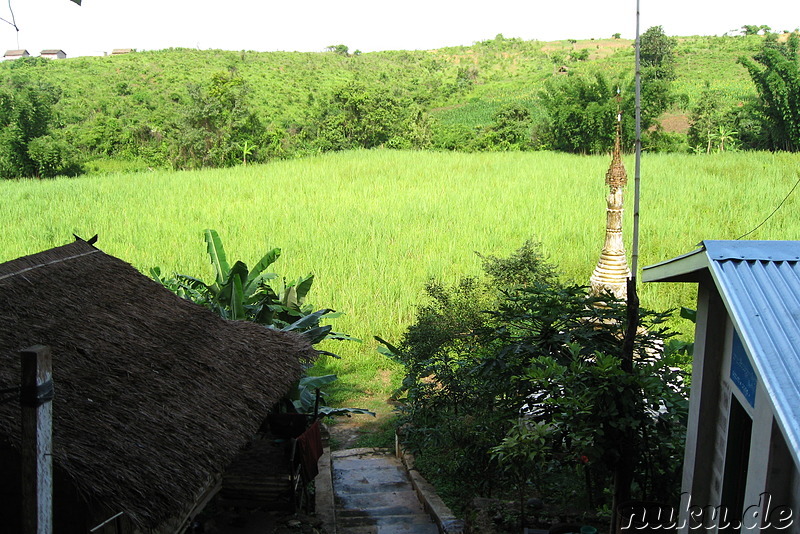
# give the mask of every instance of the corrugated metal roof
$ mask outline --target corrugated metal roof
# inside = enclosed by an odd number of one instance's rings
[[[710,272],[731,317],[733,323],[772,401],[777,420],[783,431],[796,462],[800,465],[800,241],[704,241],[700,250],[648,268],[648,278],[652,281],[675,279],[688,280],[685,276],[699,273],[707,268]]]
[[[776,417],[786,436],[788,446],[800,465],[800,260],[800,242],[740,242],[705,242],[713,277],[727,306],[734,325],[763,382],[765,389],[772,400]]]

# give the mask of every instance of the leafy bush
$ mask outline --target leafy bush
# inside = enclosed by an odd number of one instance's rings
[[[604,75],[598,73],[593,76],[587,77],[570,75],[566,77],[554,78],[547,82],[541,94],[542,104],[548,114],[550,146],[556,150],[580,153],[600,153],[609,150],[613,145],[615,131],[616,105],[613,99],[617,91]]]
[[[65,142],[54,138],[51,134],[57,122],[55,107],[61,96],[60,89],[28,72],[28,67],[40,64],[36,62],[24,62],[13,70],[12,74],[0,88],[0,177],[5,178],[28,177],[50,177],[60,174],[74,175],[81,172],[78,154]]]
[[[422,148],[429,145],[431,136],[429,119],[419,106],[408,97],[397,94],[391,88],[381,85],[368,85],[358,82],[350,82],[335,89],[328,100],[318,102],[309,119],[304,133],[306,138],[319,150],[323,151],[359,148],[371,148],[383,146],[391,148]]]
[[[50,135],[45,135],[32,139],[28,144],[28,155],[35,166],[39,177],[48,178],[60,175],[67,176],[75,176],[83,172],[78,152],[70,145],[63,140],[57,139]]]
[[[281,251],[278,247],[269,251],[250,269],[243,261],[236,261],[233,266],[229,265],[221,239],[215,230],[207,229],[204,233],[207,252],[214,271],[214,279],[210,284],[193,277],[176,273],[170,278],[165,278],[157,266],[150,270],[152,278],[182,297],[208,308],[225,319],[251,321],[270,327],[300,332],[313,343],[326,339],[351,339],[345,335],[333,333],[330,326],[320,326],[320,319],[325,316],[332,318],[334,310],[324,309],[314,312],[312,307],[304,302],[315,277],[311,274],[289,282],[266,270],[280,257]]]
[[[677,39],[667,36],[664,32],[662,26],[655,26],[647,29],[640,37],[640,63],[643,70],[643,76],[652,79],[662,79],[671,81],[675,79],[675,66],[674,49],[677,44]]]
[[[531,112],[523,106],[518,104],[511,104],[500,109],[494,114],[492,123],[483,130],[475,141],[474,146],[479,149],[497,151],[524,150],[531,147]]]
[[[761,51],[751,59],[742,56],[739,61],[748,71],[755,85],[760,97],[758,108],[764,121],[760,130],[766,134],[766,140],[771,150],[785,150],[794,152],[800,150],[800,57],[797,53],[800,49],[800,35],[793,31],[785,43],[778,42],[776,34],[770,34],[765,38]]]
[[[589,57],[589,49],[583,48],[584,49],[575,50],[570,53],[570,57],[571,61],[577,62],[582,61],[587,61]]]
[[[154,280],[183,298],[208,308],[225,319],[250,321],[275,329],[298,334],[313,345],[327,339],[361,341],[344,334],[333,332],[330,325],[320,325],[322,318],[334,318],[338,315],[331,309],[315,310],[304,302],[313,281],[313,275],[298,278],[295,282],[277,281],[274,288],[269,282],[279,278],[276,274],[264,271],[280,257],[281,249],[275,248],[269,251],[250,270],[242,260],[230,266],[220,238],[217,231],[208,229],[203,233],[215,277],[214,282],[206,283],[196,278],[175,273],[169,278],[163,277],[159,267],[151,268],[150,273]],[[312,415],[316,412],[320,417],[356,414],[367,414],[375,416],[374,412],[362,408],[334,407],[326,406],[319,401],[326,395],[319,389],[338,380],[336,375],[303,376],[289,393],[290,406],[298,413]],[[318,353],[338,357],[333,353],[318,349]],[[303,362],[306,372],[312,362]]]
[[[571,487],[583,488],[581,499],[551,504],[573,510],[594,508],[609,504],[602,488],[611,486],[614,470],[621,457],[623,437],[636,453],[634,489],[638,497],[670,501],[678,496],[687,405],[681,372],[671,357],[662,353],[663,339],[671,334],[661,327],[666,315],[641,312],[641,329],[635,340],[636,358],[629,373],[620,362],[626,308],[610,296],[589,297],[584,287],[561,284],[535,244],[529,243],[508,259],[484,258],[485,279],[465,279],[451,288],[432,282],[425,288],[431,301],[419,309],[416,319],[396,347],[383,340],[383,352],[403,364],[406,375],[400,392],[404,440],[423,460],[432,479],[451,478],[450,496],[455,503],[467,503],[475,496],[508,495],[508,488],[517,488],[521,496],[533,494],[550,500],[568,480]]]
[[[248,104],[249,89],[243,78],[234,71],[215,73],[206,87],[195,84],[189,86],[189,102],[185,110],[181,126],[174,131],[173,165],[180,168],[219,167],[233,166],[246,160],[247,155],[243,155],[242,146],[249,144],[251,159],[257,159],[258,153],[253,153],[263,140],[266,131],[259,118]]]
[[[665,132],[662,128],[658,127],[647,132],[642,137],[642,149],[649,152],[685,152],[690,149],[687,143],[686,136],[675,132]]]

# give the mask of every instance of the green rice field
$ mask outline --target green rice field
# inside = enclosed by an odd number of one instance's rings
[[[99,233],[98,247],[146,272],[153,266],[210,280],[211,273],[201,232],[208,227],[218,230],[231,262],[240,259],[251,265],[271,247],[282,247],[283,254],[272,270],[289,279],[312,272],[317,276],[308,300],[317,307],[330,307],[347,313],[334,321],[334,328],[365,340],[361,343],[344,343],[327,348],[342,355],[342,360],[322,359],[319,370],[340,374],[341,382],[336,401],[348,402],[385,397],[399,378],[392,363],[375,351],[374,334],[396,342],[413,319],[415,307],[422,302],[424,282],[432,277],[448,282],[480,273],[480,261],[474,253],[508,255],[528,239],[540,241],[545,253],[568,280],[586,284],[603,245],[605,218],[605,173],[611,158],[540,152],[468,154],[376,150],[325,154],[317,157],[221,170],[94,175],[71,179],[5,181],[0,183],[0,218],[4,227],[0,248],[0,262],[73,241],[72,233],[87,238]],[[799,178],[800,156],[791,154],[730,153],[713,155],[644,155],[642,159],[640,268],[691,251],[703,239],[736,239],[761,223],[785,197]],[[796,191],[770,219],[746,239],[800,239],[800,191]],[[694,305],[695,287],[681,284],[647,284],[640,288],[643,306],[659,310]],[[627,247],[632,234],[634,160],[625,158],[629,176],[625,221]]]

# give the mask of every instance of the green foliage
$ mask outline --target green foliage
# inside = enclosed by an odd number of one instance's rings
[[[320,325],[321,319],[337,317],[332,309],[323,309],[312,312],[312,307],[303,303],[313,281],[313,275],[298,278],[295,282],[288,283],[284,281],[273,288],[269,282],[279,278],[275,273],[265,272],[280,256],[281,250],[277,248],[270,250],[249,270],[245,262],[239,261],[230,266],[220,237],[215,230],[205,230],[204,235],[207,251],[214,273],[214,282],[206,283],[191,276],[175,274],[170,278],[163,277],[159,267],[151,268],[150,273],[153,279],[183,298],[208,308],[221,317],[232,320],[246,320],[286,332],[294,332],[314,345],[325,340],[348,340],[361,341],[344,334],[333,332],[330,325]],[[296,412],[313,415],[315,411],[321,416],[368,414],[375,416],[374,412],[365,409],[344,407],[330,407],[318,401],[326,397],[321,388],[336,381],[339,377],[331,374],[322,376],[304,376],[293,387],[289,397]],[[318,350],[322,354],[339,358],[329,351]],[[302,362],[308,367],[312,362]]]
[[[645,31],[640,37],[640,61],[643,77],[653,79],[662,79],[670,81],[675,80],[675,63],[674,50],[678,41],[674,38],[666,36],[661,26],[654,26]]]
[[[618,110],[622,111],[623,126],[622,131],[623,142],[626,147],[632,147],[635,137],[635,93],[634,80],[622,78],[613,83],[600,71],[590,75],[573,74],[552,78],[545,83],[545,88],[540,95],[541,103],[547,114],[541,126],[544,147],[573,153],[594,154],[610,151],[613,146],[616,129],[616,121]],[[671,106],[674,100],[668,79],[651,77],[656,71],[649,69],[650,78],[643,77],[641,95],[641,126],[644,133],[643,147],[648,144],[648,135],[656,138],[649,140],[649,146],[658,150],[668,145],[659,145],[659,130],[657,118]],[[616,100],[617,92],[622,87],[622,101],[619,105]]]
[[[82,159],[75,149],[65,141],[48,134],[31,139],[28,144],[27,152],[37,171],[39,177],[50,178],[57,176],[75,176],[83,172],[83,166],[78,162]]]
[[[483,129],[473,143],[474,149],[498,151],[523,150],[531,148],[531,112],[525,107],[518,104],[511,104],[500,109],[494,114],[492,123]]]
[[[758,35],[763,32],[765,35],[770,33],[771,29],[768,25],[743,25],[741,29],[743,35],[749,36],[750,35]]]
[[[345,407],[333,407],[323,404],[322,401],[326,395],[321,389],[326,386],[332,384],[338,380],[337,375],[323,375],[321,376],[305,376],[300,379],[296,387],[293,391],[291,400],[296,411],[303,414],[312,415],[316,413],[323,417],[338,416],[344,415],[349,417],[354,414],[366,414],[376,416],[375,412],[366,409]]]
[[[55,137],[54,132],[58,120],[55,107],[61,96],[61,91],[55,86],[45,81],[29,71],[33,67],[41,64],[34,61],[25,61],[16,66],[0,88],[0,177],[5,178],[32,177],[52,177],[58,175],[75,175],[81,172],[78,154],[64,141]]]
[[[525,516],[526,490],[529,485],[538,488],[543,487],[543,478],[547,474],[546,466],[549,462],[552,452],[550,440],[550,432],[547,425],[515,421],[499,445],[494,446],[489,450],[491,458],[510,479],[518,494],[521,527],[524,527]]]
[[[553,267],[543,260],[536,246],[529,243],[509,259],[485,258],[485,280],[465,279],[451,288],[432,282],[426,288],[430,303],[421,307],[398,347],[380,339],[384,353],[404,365],[405,377],[400,391],[407,444],[422,457],[428,456],[443,476],[456,479],[454,499],[467,502],[476,495],[488,495],[511,483],[522,502],[530,482],[544,499],[555,481],[576,476],[579,487],[587,479],[584,504],[600,505],[606,497],[599,488],[611,486],[611,477],[622,452],[620,444],[623,436],[633,436],[637,459],[635,480],[639,498],[673,499],[679,492],[681,455],[687,405],[681,371],[659,351],[664,339],[671,334],[662,327],[665,315],[642,312],[642,330],[636,339],[633,372],[624,372],[620,357],[625,315],[625,307],[610,296],[596,297],[586,295],[586,288],[557,282]],[[576,458],[583,458],[581,472],[576,471]]]
[[[492,125],[494,112],[509,105],[523,106],[533,112],[532,149],[551,148],[547,120],[539,118],[541,106],[537,96],[549,79],[562,76],[560,70],[571,54],[570,73],[589,78],[599,71],[610,80],[630,79],[633,51],[616,39],[595,40],[590,47],[578,40],[544,43],[500,36],[465,47],[452,47],[429,51],[393,51],[344,56],[344,45],[334,45],[333,53],[243,52],[213,50],[173,49],[102,58],[76,58],[55,62],[34,58],[0,64],[0,80],[23,71],[64,89],[56,109],[60,130],[51,132],[86,158],[141,160],[148,167],[192,168],[262,162],[360,144],[336,133],[344,127],[326,125],[330,139],[315,135],[320,128],[312,120],[339,114],[336,108],[325,114],[321,109],[332,102],[332,95],[351,79],[415,106],[425,118],[421,121],[411,119],[404,132],[390,134],[394,141],[378,141],[378,146],[427,147],[469,151],[496,150],[496,145],[480,137]],[[723,110],[747,101],[755,92],[745,70],[736,64],[736,57],[756,53],[763,37],[756,35],[733,37],[685,37],[673,47],[676,93],[684,111],[696,105],[706,79],[721,93]],[[661,68],[643,67],[643,102],[648,128],[657,126],[657,116],[674,102]],[[750,142],[760,111],[736,107],[743,124],[734,126],[744,148],[767,146]],[[220,111],[231,103],[211,89],[216,84],[241,97],[233,113]],[[632,146],[633,107],[625,96],[625,147]],[[683,144],[663,135],[644,145],[661,150]],[[241,79],[241,86],[216,79],[220,76]],[[442,126],[434,128],[427,116],[438,118]],[[619,82],[628,94],[631,84]],[[578,152],[592,152],[585,145]]]
[[[350,82],[335,89],[328,100],[322,101],[316,108],[307,122],[305,135],[317,149],[322,151],[380,147],[397,148],[422,148],[428,145],[430,140],[430,130],[429,119],[420,107],[409,98],[384,85],[369,85],[359,82]]]
[[[334,54],[340,55],[345,57],[349,57],[349,47],[342,44],[332,45],[326,47],[326,51],[336,53]]]
[[[220,167],[232,166],[246,159],[247,155],[253,155],[256,148],[265,136],[265,129],[258,117],[248,104],[249,89],[243,78],[235,71],[215,73],[207,86],[190,85],[188,90],[189,100],[181,126],[174,131],[176,135],[173,158],[173,164],[179,168]]]
[[[459,67],[456,73],[454,92],[465,92],[472,88],[472,87],[477,81],[479,77],[479,70],[474,66],[470,66],[468,67]]]
[[[730,112],[726,113],[721,106],[721,96],[719,90],[714,90],[707,86],[706,90],[702,93],[698,103],[692,111],[690,118],[691,125],[688,132],[687,139],[692,152],[709,154],[713,151],[720,152],[737,149],[739,142],[739,132],[733,128],[734,120]]]
[[[713,133],[719,126],[724,118],[724,114],[721,108],[721,96],[719,91],[711,89],[708,83],[706,88],[701,95],[697,104],[692,111],[690,117],[690,121],[691,125],[688,132],[688,142],[693,151],[700,152],[711,153],[713,146]]]
[[[548,114],[550,148],[575,153],[600,153],[609,150],[613,143],[615,131],[616,103],[613,99],[615,90],[604,75],[598,73],[589,77],[574,75],[549,80],[540,96],[542,103]]]
[[[759,94],[760,100],[756,106],[757,112],[753,117],[761,116],[764,120],[761,129],[766,138],[762,141],[771,149],[777,150],[800,151],[800,59],[797,52],[800,47],[800,36],[795,32],[790,35],[785,43],[779,43],[775,34],[770,34],[764,40],[761,51],[751,59],[743,57],[739,60],[749,73]]]
[[[320,320],[324,317],[335,317],[330,309],[324,309],[313,312],[310,305],[304,303],[314,278],[311,274],[288,283],[284,279],[274,282],[278,278],[277,274],[265,271],[280,257],[281,251],[278,247],[268,251],[250,270],[242,260],[230,266],[220,237],[215,230],[205,230],[204,235],[208,254],[214,273],[214,282],[208,283],[187,275],[175,274],[170,278],[163,278],[159,267],[151,268],[151,277],[180,296],[210,309],[223,318],[234,320],[246,320],[286,331],[295,331],[305,337],[313,344],[325,339],[352,339],[345,335],[331,332],[331,325],[320,326]]]
[[[576,50],[570,53],[570,59],[574,62],[587,61],[589,57],[589,48],[584,48],[582,49]]]

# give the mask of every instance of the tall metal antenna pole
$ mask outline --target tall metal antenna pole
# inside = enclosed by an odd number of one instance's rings
[[[641,125],[640,109],[641,105],[640,72],[639,0],[636,3],[635,77],[635,151],[636,155],[635,174],[634,212],[631,275],[627,282],[626,328],[622,350],[621,369],[627,373],[632,373],[635,342],[639,324],[639,301],[636,284],[638,264],[639,199],[640,179]],[[620,449],[620,457],[615,468],[614,479],[614,494],[612,504],[611,534],[617,533],[620,525],[620,504],[630,499],[634,468],[633,459],[636,455],[635,438],[630,429],[620,431],[619,437]],[[620,413],[625,413],[639,393],[636,389],[627,388],[621,392],[618,402]]]
[[[638,271],[639,239],[639,212],[640,188],[641,144],[641,88],[640,55],[639,12],[639,0],[636,1],[636,25],[635,48],[635,155],[634,194],[633,233],[631,265],[631,276],[635,281]]]

